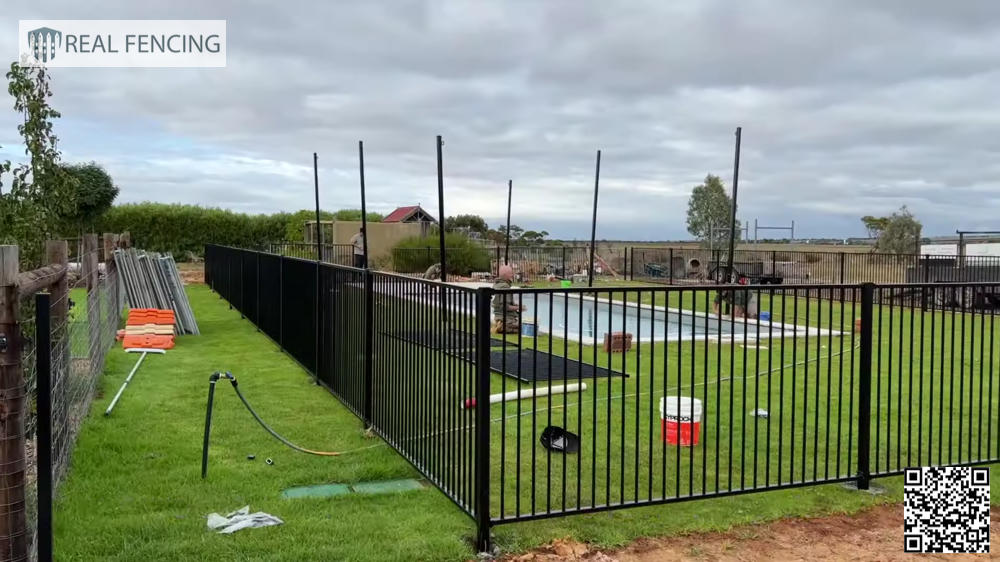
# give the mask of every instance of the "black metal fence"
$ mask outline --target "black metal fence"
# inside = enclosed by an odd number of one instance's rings
[[[312,373],[319,341],[319,379],[478,523],[478,547],[486,549],[491,525],[550,517],[833,482],[853,482],[866,489],[871,478],[901,473],[906,467],[933,464],[971,464],[1000,461],[1000,378],[1000,336],[996,329],[998,283],[673,286],[493,290],[437,283],[226,248],[208,247],[205,268],[212,287],[274,338],[273,325],[283,326],[276,339]],[[277,323],[246,304],[257,294],[278,305]],[[520,324],[513,333],[497,333],[497,312]],[[246,267],[267,265],[256,275],[256,293],[247,286]],[[308,297],[319,275],[320,297]],[[291,290],[297,303],[283,298]]]
[[[734,269],[754,282],[791,284],[798,283],[821,284],[884,283],[1000,282],[1000,257],[988,256],[949,256],[846,252],[825,252],[741,249],[733,252]],[[633,247],[629,249],[629,279],[671,284],[682,284],[719,278],[718,272],[728,264],[726,251],[701,248],[655,248]]]
[[[489,319],[475,311],[482,303],[474,290],[397,275],[226,247],[210,246],[206,248],[206,283],[283,348],[332,393],[471,517],[485,512],[476,491],[487,489],[478,484],[488,461],[487,450],[477,445],[486,441],[480,430],[489,426],[481,420],[488,411],[458,410],[455,404],[489,395],[488,378],[477,371],[477,356],[490,327],[477,325],[476,318]]]

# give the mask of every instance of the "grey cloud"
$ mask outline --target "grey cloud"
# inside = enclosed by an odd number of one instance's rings
[[[794,219],[802,235],[859,236],[859,215],[887,213],[907,203],[933,234],[991,222],[997,197],[998,145],[993,133],[1000,120],[1000,76],[994,61],[1000,42],[1000,4],[990,1],[891,0],[875,3],[860,0],[708,2],[378,2],[180,2],[153,6],[115,1],[87,5],[59,0],[44,4],[17,2],[8,12],[20,18],[227,18],[229,67],[221,70],[54,69],[55,105],[65,113],[65,152],[109,162],[127,200],[170,199],[261,211],[310,206],[310,174],[281,172],[309,166],[312,151],[319,151],[324,198],[330,207],[357,206],[356,141],[366,140],[370,201],[381,210],[418,201],[435,208],[434,134],[444,135],[449,212],[478,212],[495,222],[501,219],[507,178],[515,179],[515,222],[568,237],[587,237],[595,149],[604,149],[599,236],[641,239],[683,237],[686,193],[709,172],[731,179],[733,127],[745,127],[740,216],[782,224]],[[17,117],[0,112],[1,137],[8,138]],[[13,51],[13,38],[0,36],[0,47]]]

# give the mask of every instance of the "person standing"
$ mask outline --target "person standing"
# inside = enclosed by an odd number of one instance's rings
[[[511,295],[506,297],[502,294],[493,295],[492,304],[494,320],[493,332],[501,334],[516,334],[520,329],[521,313],[525,308],[520,302],[519,295]],[[503,291],[511,288],[515,273],[510,265],[500,265],[498,272],[498,277],[493,286],[494,290]]]
[[[358,233],[353,236],[350,241],[353,247],[353,265],[357,268],[366,268],[365,252],[364,248],[365,244],[365,228],[360,228]]]

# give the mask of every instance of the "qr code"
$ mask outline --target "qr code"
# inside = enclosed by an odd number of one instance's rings
[[[904,551],[918,553],[989,553],[990,503],[989,469],[985,468],[959,467],[926,467],[906,469],[904,484]]]

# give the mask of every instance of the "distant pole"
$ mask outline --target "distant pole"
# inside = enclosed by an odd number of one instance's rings
[[[319,382],[321,349],[322,339],[321,331],[322,323],[320,317],[322,313],[321,298],[322,293],[321,280],[322,245],[322,226],[320,220],[320,211],[318,177],[318,155],[314,151],[314,176],[315,206],[317,234],[316,244],[317,256],[315,271],[315,293],[316,313],[314,316],[314,328],[315,338],[314,345],[315,377],[314,381],[318,386]]]
[[[601,152],[598,149],[596,157],[593,210],[592,221],[592,229],[589,264],[588,287],[593,287],[594,271],[596,235],[596,226],[598,199]]]
[[[441,270],[440,275],[440,280],[445,283],[447,278],[446,270],[445,223],[444,198],[443,175],[442,149],[443,143],[442,136],[438,135],[436,139],[437,163],[438,196],[439,210],[439,229],[440,263]]]
[[[732,209],[730,231],[729,251],[727,269],[727,273],[732,280],[734,258],[736,231],[737,198],[738,192],[739,167],[740,157],[741,127],[737,127],[735,134],[736,137],[734,163],[732,203]]]
[[[512,189],[512,179],[508,179],[508,202],[507,209],[506,232],[506,237],[504,261],[505,264],[509,264],[510,231],[511,211]]]
[[[367,236],[366,201],[365,174],[364,163],[363,141],[358,140],[359,162],[359,170],[361,197],[361,215],[362,229],[364,233],[362,238],[364,259],[364,267],[369,269],[368,248]]]

